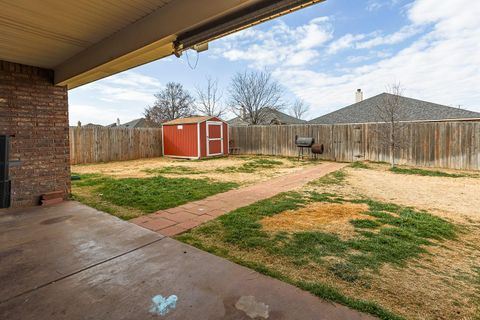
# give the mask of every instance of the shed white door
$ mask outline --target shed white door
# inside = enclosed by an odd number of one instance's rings
[[[207,143],[206,142],[207,148],[207,156],[223,155],[223,123],[221,122],[207,121],[206,125]]]

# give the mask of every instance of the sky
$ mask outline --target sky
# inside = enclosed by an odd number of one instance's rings
[[[359,88],[363,90],[365,99],[386,91],[390,84],[401,83],[405,96],[480,112],[480,1],[462,0],[449,1],[427,0],[328,0],[321,3],[209,43],[209,50],[198,54],[194,51],[189,51],[178,58],[174,56],[162,59],[69,91],[70,125],[76,125],[78,121],[106,125],[115,122],[117,118],[123,123],[143,116],[144,109],[155,102],[153,94],[163,89],[167,82],[179,82],[195,97],[195,88],[205,86],[206,77],[217,79],[225,103],[228,99],[228,91],[232,76],[238,72],[267,70],[284,88],[284,102],[287,107],[297,99],[303,100],[309,107],[307,120],[317,117],[354,103],[354,92]]]

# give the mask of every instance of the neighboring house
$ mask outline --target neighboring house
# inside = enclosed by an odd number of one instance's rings
[[[99,124],[89,123],[87,124],[82,126],[82,127],[87,128],[103,127],[103,126]]]
[[[139,118],[123,124],[122,124],[117,127],[124,128],[151,128],[152,126],[148,124],[145,118]]]
[[[145,118],[139,118],[123,124],[121,124],[119,119],[114,123],[105,126],[98,124],[89,123],[85,125],[81,125],[81,123],[78,124],[77,127],[91,128],[96,127],[118,128],[151,128],[155,126],[153,126],[148,124]]]
[[[117,119],[117,121],[118,122],[107,125],[106,127],[110,127],[112,128],[116,127],[117,128],[151,128],[152,126],[148,124],[145,118],[139,118],[123,124],[121,124],[119,119]]]
[[[431,121],[454,120],[467,120],[480,119],[480,113],[419,100],[405,97],[400,97],[401,105],[401,110],[399,113],[400,121]],[[389,93],[383,93],[376,96],[363,100],[351,105],[309,121],[310,124],[335,124],[358,123],[363,123],[382,122],[379,116],[378,106],[383,104],[388,94]]]
[[[284,113],[280,111],[269,108],[266,108],[267,110],[265,117],[261,124],[262,125],[277,125],[298,124],[305,124],[307,121],[296,118]],[[226,122],[232,126],[245,126],[250,124],[246,121],[245,121],[239,117],[236,117]]]

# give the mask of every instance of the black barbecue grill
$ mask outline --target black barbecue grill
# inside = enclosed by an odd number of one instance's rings
[[[315,142],[314,138],[310,137],[303,137],[295,136],[295,145],[297,146],[298,150],[298,159],[302,158],[303,160],[304,154],[304,150],[305,148],[310,149],[314,143]]]

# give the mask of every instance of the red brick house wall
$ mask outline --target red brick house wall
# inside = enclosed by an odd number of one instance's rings
[[[30,206],[39,204],[40,194],[55,191],[63,191],[66,198],[70,191],[69,138],[68,113],[68,96],[66,87],[53,86],[53,71],[4,61],[0,61],[0,135],[16,135],[12,139],[10,155],[11,160],[20,160],[20,166],[10,168],[10,179],[12,183],[12,207]]]

